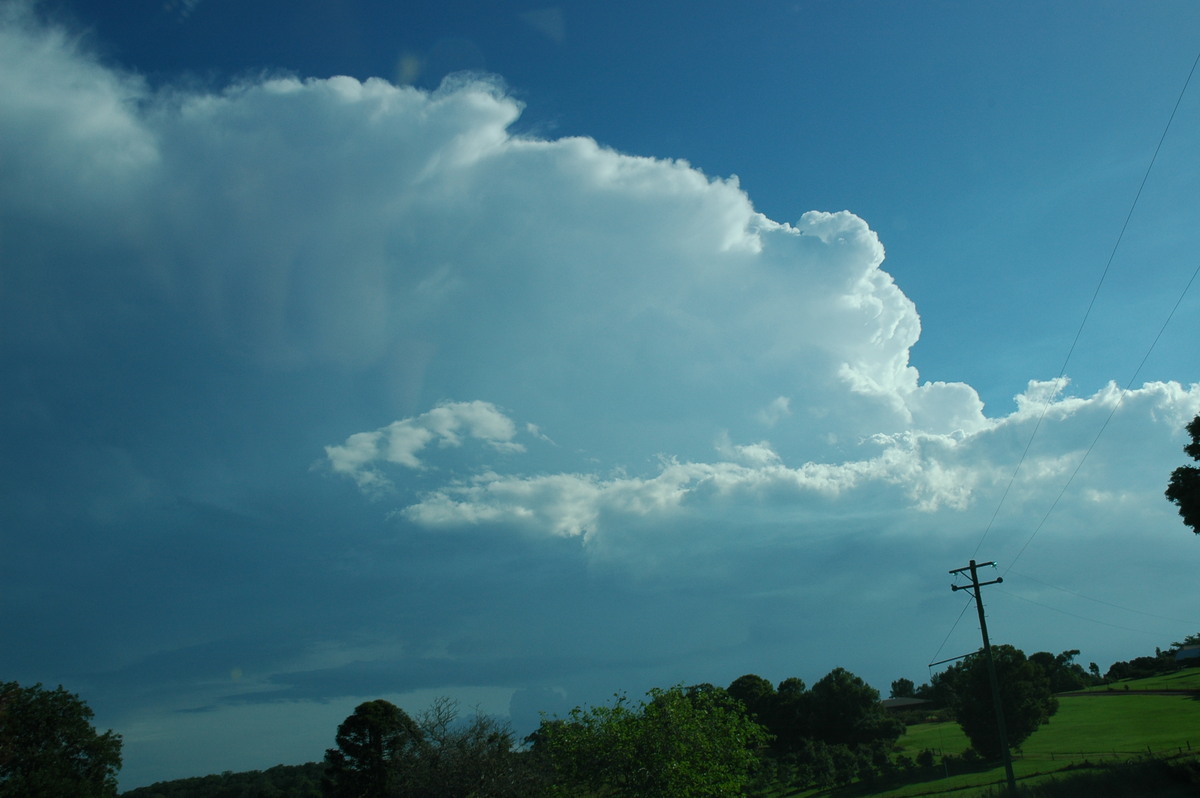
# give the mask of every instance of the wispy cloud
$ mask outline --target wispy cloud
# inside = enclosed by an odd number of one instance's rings
[[[424,466],[418,455],[431,444],[447,447],[461,447],[464,438],[483,441],[496,451],[516,452],[523,451],[525,446],[513,440],[517,432],[515,424],[494,406],[485,401],[443,403],[420,416],[396,421],[381,429],[352,435],[341,445],[327,446],[325,450],[330,465],[335,472],[351,476],[366,491],[373,493],[390,486],[390,482],[374,467],[379,463],[392,463],[411,469],[419,469]]]

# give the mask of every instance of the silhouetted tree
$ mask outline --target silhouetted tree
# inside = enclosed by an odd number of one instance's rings
[[[879,692],[859,677],[843,668],[836,668],[812,686],[810,693],[814,736],[829,743],[852,746],[880,740],[896,741],[904,730],[903,723],[886,712],[881,705]]]
[[[812,714],[810,697],[804,681],[796,677],[790,677],[780,682],[768,707],[765,711],[761,720],[775,738],[774,747],[781,751],[794,750],[812,735]]]
[[[763,722],[769,712],[775,696],[775,689],[771,682],[764,678],[753,674],[746,674],[733,681],[727,689],[729,695],[743,704],[751,716]]]
[[[1194,533],[1200,534],[1200,468],[1188,465],[1177,467],[1172,473],[1165,496],[1176,505],[1184,523],[1192,528]],[[1191,443],[1184,446],[1184,452],[1193,459],[1200,461],[1200,414],[1187,425],[1186,429],[1191,438]]]
[[[326,751],[326,774],[323,784],[324,793],[331,798],[388,798],[415,794],[411,790],[421,751],[425,746],[424,733],[409,715],[390,702],[381,699],[361,703],[337,729],[336,740],[337,747]]]

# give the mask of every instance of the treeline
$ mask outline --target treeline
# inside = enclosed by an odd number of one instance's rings
[[[298,765],[279,765],[263,771],[232,772],[167,781],[121,793],[128,798],[322,798],[321,783],[325,770],[324,764],[315,762]]]
[[[1100,677],[1097,666],[1092,662],[1087,670],[1074,660],[1080,654],[1079,650],[1068,650],[1056,655],[1046,651],[1032,653],[1027,658],[1045,678],[1046,686],[1050,693],[1069,692],[1104,683],[1105,679]],[[935,707],[954,707],[956,700],[956,680],[960,678],[964,660],[951,666],[939,673],[933,675],[930,682],[915,688],[911,680],[901,679],[892,683],[892,698],[915,698],[927,700]]]
[[[601,795],[647,798],[674,796],[732,796],[780,785],[796,788],[836,785],[885,777],[902,769],[891,754],[905,725],[886,711],[876,690],[850,671],[838,667],[809,688],[798,678],[788,678],[777,685],[750,673],[724,688],[708,684],[653,689],[640,701],[618,694],[609,704],[576,708],[563,718],[545,718],[520,749],[514,749],[509,731],[483,715],[455,725],[452,703],[411,718],[401,709],[383,700],[362,703],[338,729],[336,747],[327,751],[323,791],[330,798],[370,795],[438,798]]]
[[[848,784],[855,780],[873,781],[893,776],[913,763],[896,760],[892,754],[896,742],[904,730],[904,723],[884,708],[878,691],[844,668],[836,668],[807,690],[803,681],[795,677],[783,680],[776,687],[760,676],[750,673],[733,681],[725,692],[744,707],[746,712],[768,732],[771,741],[760,752],[759,771],[753,780],[762,785],[774,784],[800,789]]]
[[[703,684],[652,690],[638,702],[620,694],[607,704],[577,708],[562,718],[548,718],[526,739],[517,741],[507,726],[487,716],[460,717],[456,704],[444,698],[414,718],[386,700],[364,702],[340,726],[323,763],[169,782],[125,793],[132,798],[257,798],[367,795],[427,798],[606,795],[626,796],[739,795],[888,782],[929,773],[937,760],[931,750],[910,759],[895,750],[906,723],[936,719],[957,720],[972,743],[964,764],[994,761],[1002,755],[993,728],[991,695],[983,659],[978,653],[957,662],[919,686],[904,677],[891,683],[891,697],[921,699],[916,709],[889,710],[879,692],[845,668],[836,668],[810,687],[794,676],[775,683],[753,673],[739,677],[725,687]],[[1076,661],[1080,651],[1024,653],[1006,644],[993,647],[1012,747],[1017,747],[1057,711],[1055,693],[1070,692],[1130,674],[1150,675],[1176,669],[1175,651],[1200,642],[1198,634],[1151,656],[1115,663],[1103,677],[1094,662],[1085,668]]]
[[[414,717],[384,699],[364,702],[339,726],[324,763],[165,782],[123,793],[129,798],[276,798],[280,796],[373,796],[377,798],[528,798],[590,794],[652,798],[658,796],[736,796],[784,785],[796,788],[875,780],[901,772],[906,764],[896,762],[891,752],[905,725],[882,707],[879,692],[846,669],[837,668],[809,688],[798,678],[788,678],[776,685],[752,673],[738,678],[726,688],[705,684],[651,690],[642,701],[618,694],[608,704],[576,708],[562,718],[547,718],[524,741],[516,741],[507,726],[485,715],[461,717],[456,704],[444,698]]]
[[[1126,661],[1120,661],[1112,663],[1105,676],[1107,681],[1144,678],[1172,672],[1184,667],[1193,667],[1200,666],[1200,657],[1180,659],[1176,656],[1184,650],[1200,646],[1200,634],[1191,634],[1181,641],[1173,643],[1166,651],[1156,648],[1153,656],[1145,655]]]

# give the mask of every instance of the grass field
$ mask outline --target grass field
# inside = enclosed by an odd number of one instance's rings
[[[1200,689],[1200,671],[1193,670],[1129,683],[1128,692],[1120,682],[1111,693],[1102,688],[1093,695],[1059,696],[1059,711],[1024,743],[1021,753],[1014,758],[1014,771],[1020,784],[1031,784],[1068,769],[1080,773],[1081,765],[1127,760],[1151,754],[1158,756],[1200,755],[1200,700],[1196,696],[1147,694],[1147,690]],[[991,792],[1005,780],[1002,766],[972,773],[946,776],[944,770],[934,778],[884,790],[809,791],[799,796],[877,796],[881,798],[906,798],[933,794],[962,798]],[[957,755],[968,749],[968,741],[956,723],[950,722],[912,725],[898,742],[905,754],[912,758],[926,748],[938,755]]]
[[[1200,668],[1194,667],[1172,673],[1138,680],[1124,680],[1111,684],[1088,688],[1087,692],[1101,692],[1118,691],[1126,689],[1133,690],[1200,690]]]

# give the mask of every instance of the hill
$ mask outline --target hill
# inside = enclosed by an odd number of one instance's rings
[[[1150,758],[1194,760],[1200,756],[1200,670],[1193,669],[1059,695],[1060,708],[1050,721],[1030,737],[1012,763],[1019,783],[1024,787],[1044,783],[1052,777],[1084,779],[1094,775],[1113,782],[1113,764]],[[935,764],[926,778],[893,788],[855,794],[894,798],[937,793],[956,797],[983,794],[1003,783],[1003,768],[963,758],[969,744],[955,722],[910,725],[898,742],[904,754],[914,759],[923,751],[933,751]],[[1186,794],[1197,794],[1195,785]],[[815,791],[805,795],[829,794]],[[1080,794],[1096,794],[1084,789]]]
[[[322,798],[320,786],[324,768],[323,763],[307,763],[300,765],[280,765],[261,771],[232,772],[160,782],[123,792],[121,798]]]

